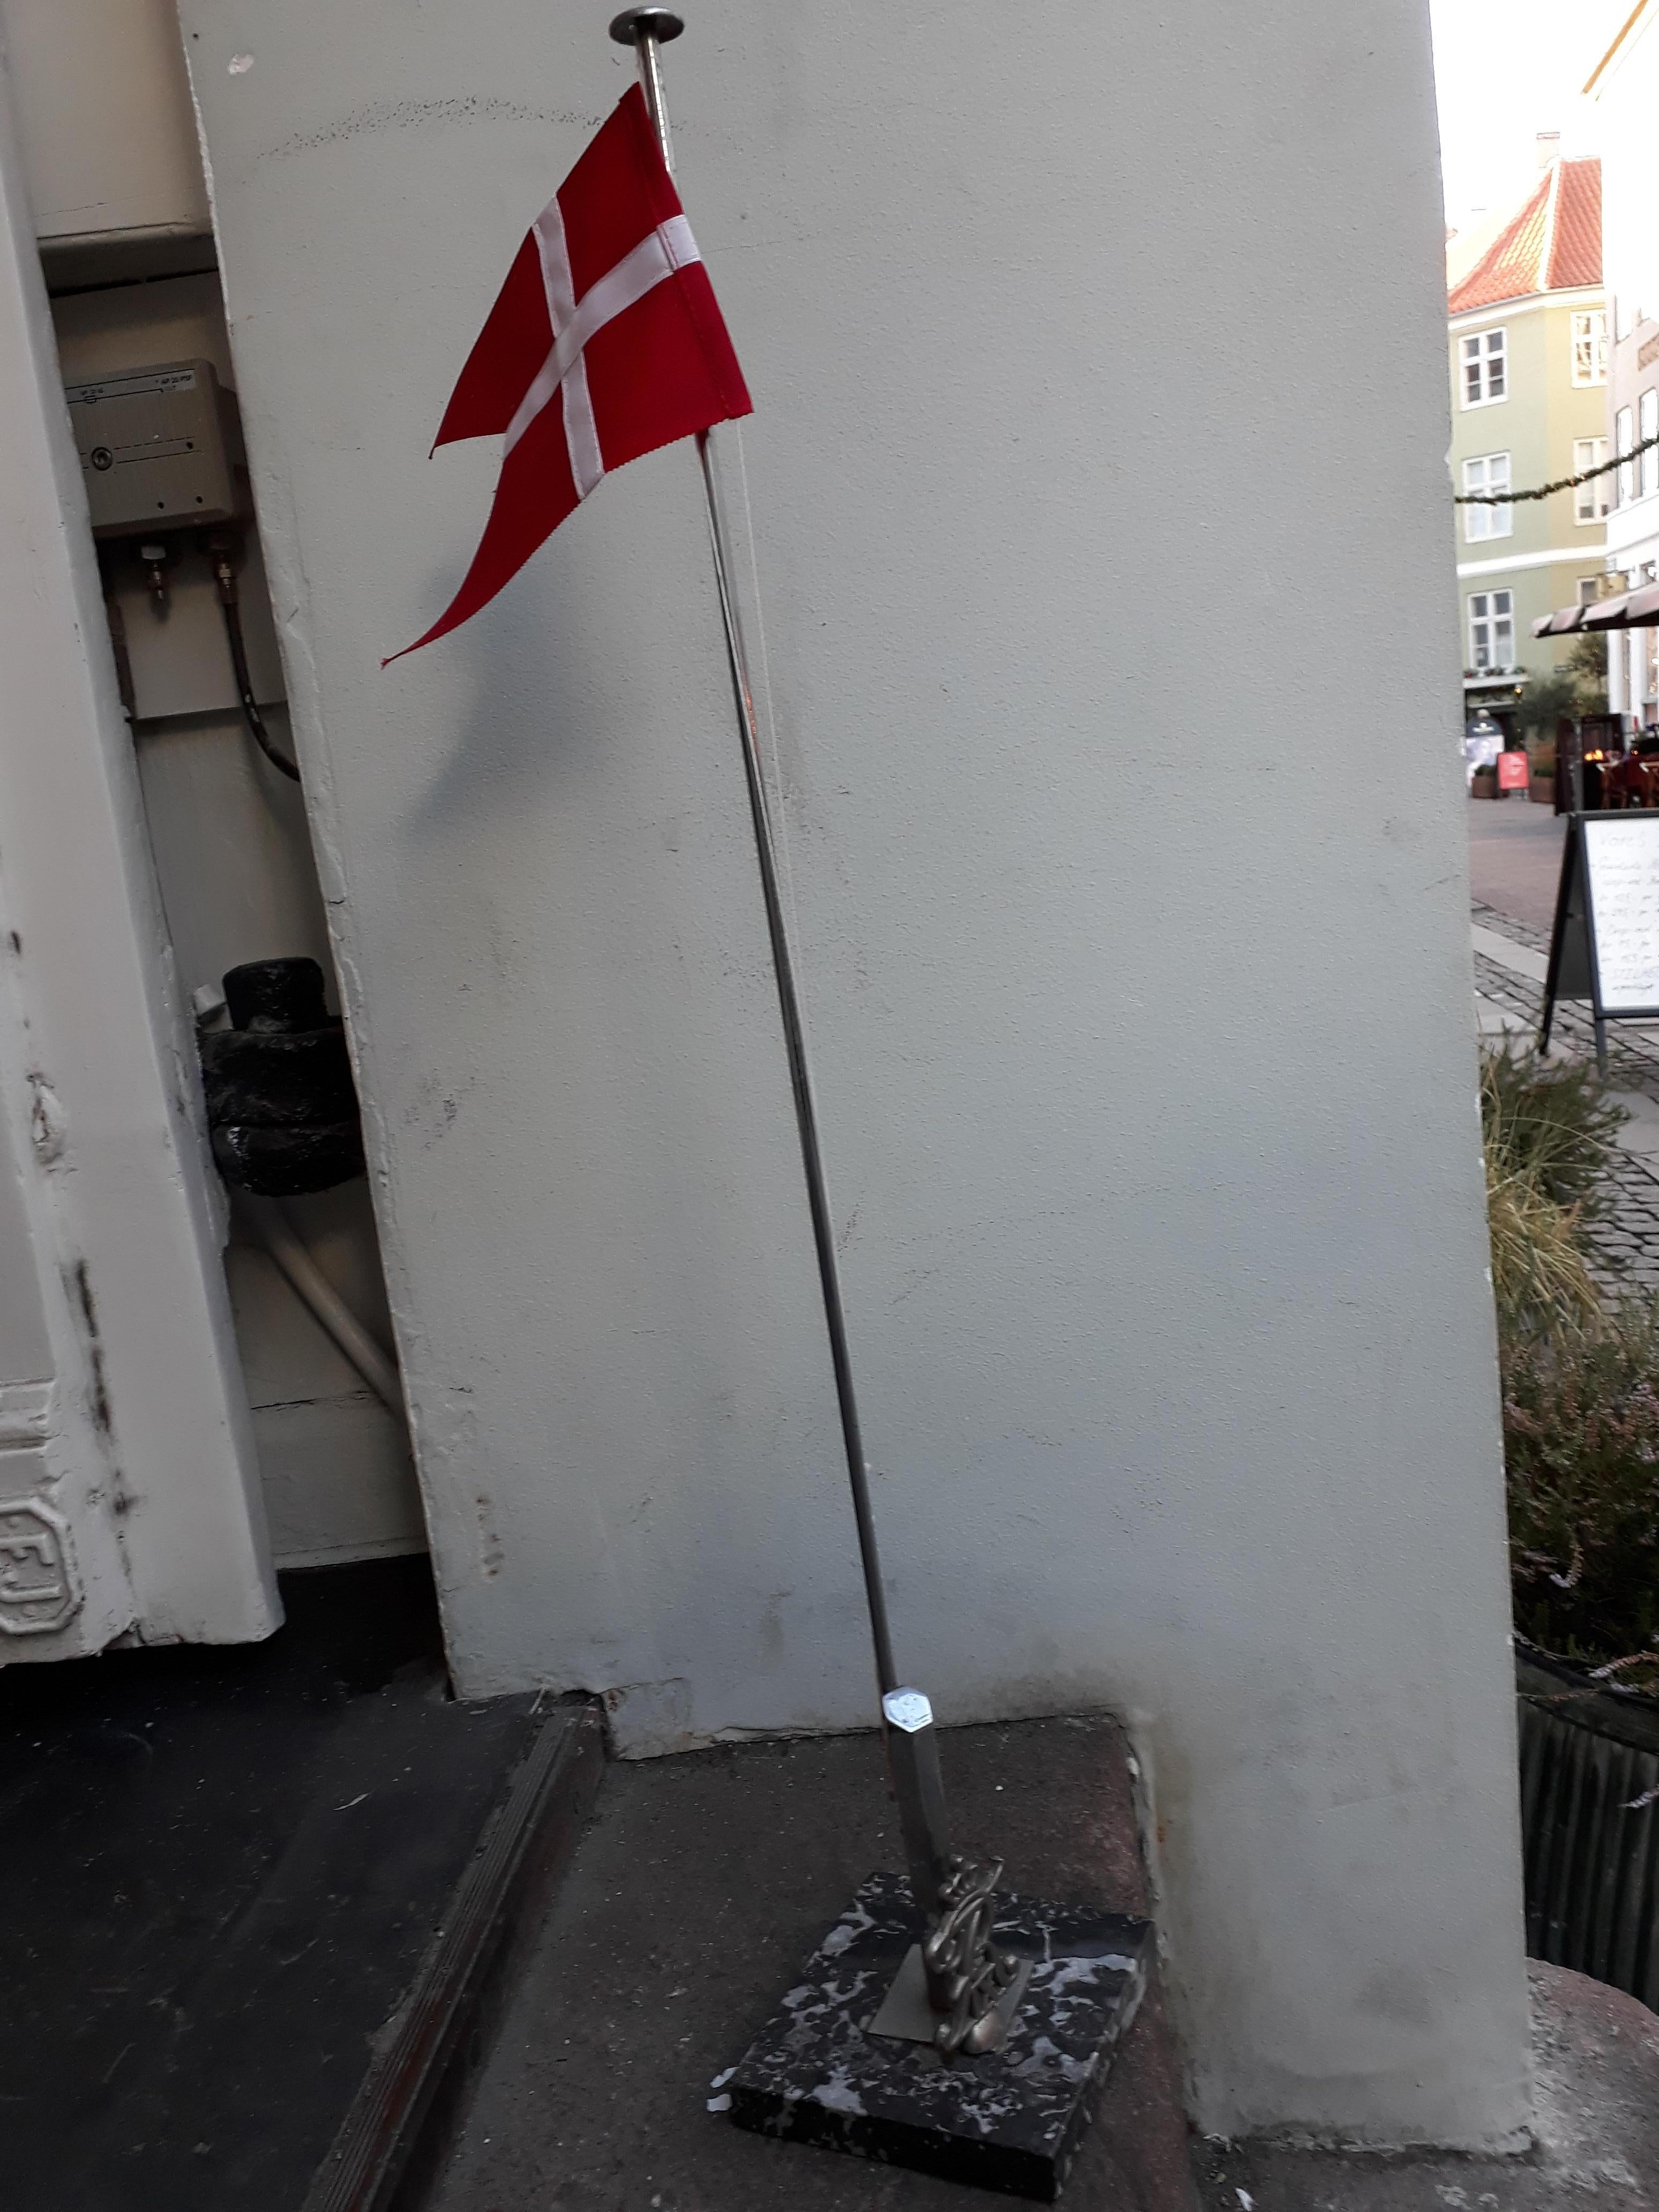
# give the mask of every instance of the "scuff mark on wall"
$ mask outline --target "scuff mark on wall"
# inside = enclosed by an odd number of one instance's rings
[[[67,1143],[66,1120],[56,1093],[43,1073],[32,1069],[28,1076],[31,1096],[30,1117],[31,1139],[37,1160],[43,1168],[56,1166],[63,1158]]]
[[[455,96],[426,100],[381,100],[368,103],[315,132],[295,135],[269,149],[264,158],[283,158],[363,135],[421,125],[504,122],[546,125],[586,131],[597,130],[604,116],[536,108],[497,97]]]
[[[493,1503],[487,1493],[479,1492],[476,1498],[479,1568],[481,1575],[488,1580],[499,1575],[505,1560],[505,1548],[495,1524]]]
[[[87,1261],[82,1258],[76,1261],[68,1276],[72,1299],[84,1325],[88,1346],[89,1374],[88,1403],[95,1425],[106,1440],[112,1437],[112,1418],[95,1300],[92,1290]]]

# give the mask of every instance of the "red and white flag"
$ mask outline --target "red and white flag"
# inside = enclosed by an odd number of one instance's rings
[[[623,97],[526,237],[450,400],[434,447],[474,436],[504,433],[504,457],[490,516],[470,568],[448,610],[406,653],[445,635],[483,607],[608,472],[659,447],[752,410],[739,366],[637,84]]]

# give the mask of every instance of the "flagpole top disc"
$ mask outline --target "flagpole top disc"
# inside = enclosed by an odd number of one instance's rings
[[[679,36],[685,27],[683,19],[666,8],[642,6],[626,9],[613,19],[609,27],[611,37],[617,43],[630,46],[636,46],[641,37],[648,35],[662,45]]]

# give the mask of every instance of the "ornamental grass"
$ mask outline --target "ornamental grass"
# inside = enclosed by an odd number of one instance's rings
[[[1512,1585],[1517,1628],[1536,1646],[1589,1664],[1629,1686],[1659,1687],[1659,1304],[1650,1297],[1604,1301],[1587,1264],[1586,1228],[1606,1210],[1601,1180],[1623,1114],[1585,1065],[1538,1062],[1506,1048],[1485,1054],[1480,1091],[1500,1358]]]

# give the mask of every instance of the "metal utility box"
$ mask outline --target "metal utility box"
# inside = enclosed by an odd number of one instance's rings
[[[210,361],[197,359],[138,369],[68,386],[65,391],[96,537],[111,537],[232,520],[246,505],[239,495],[228,401]]]

